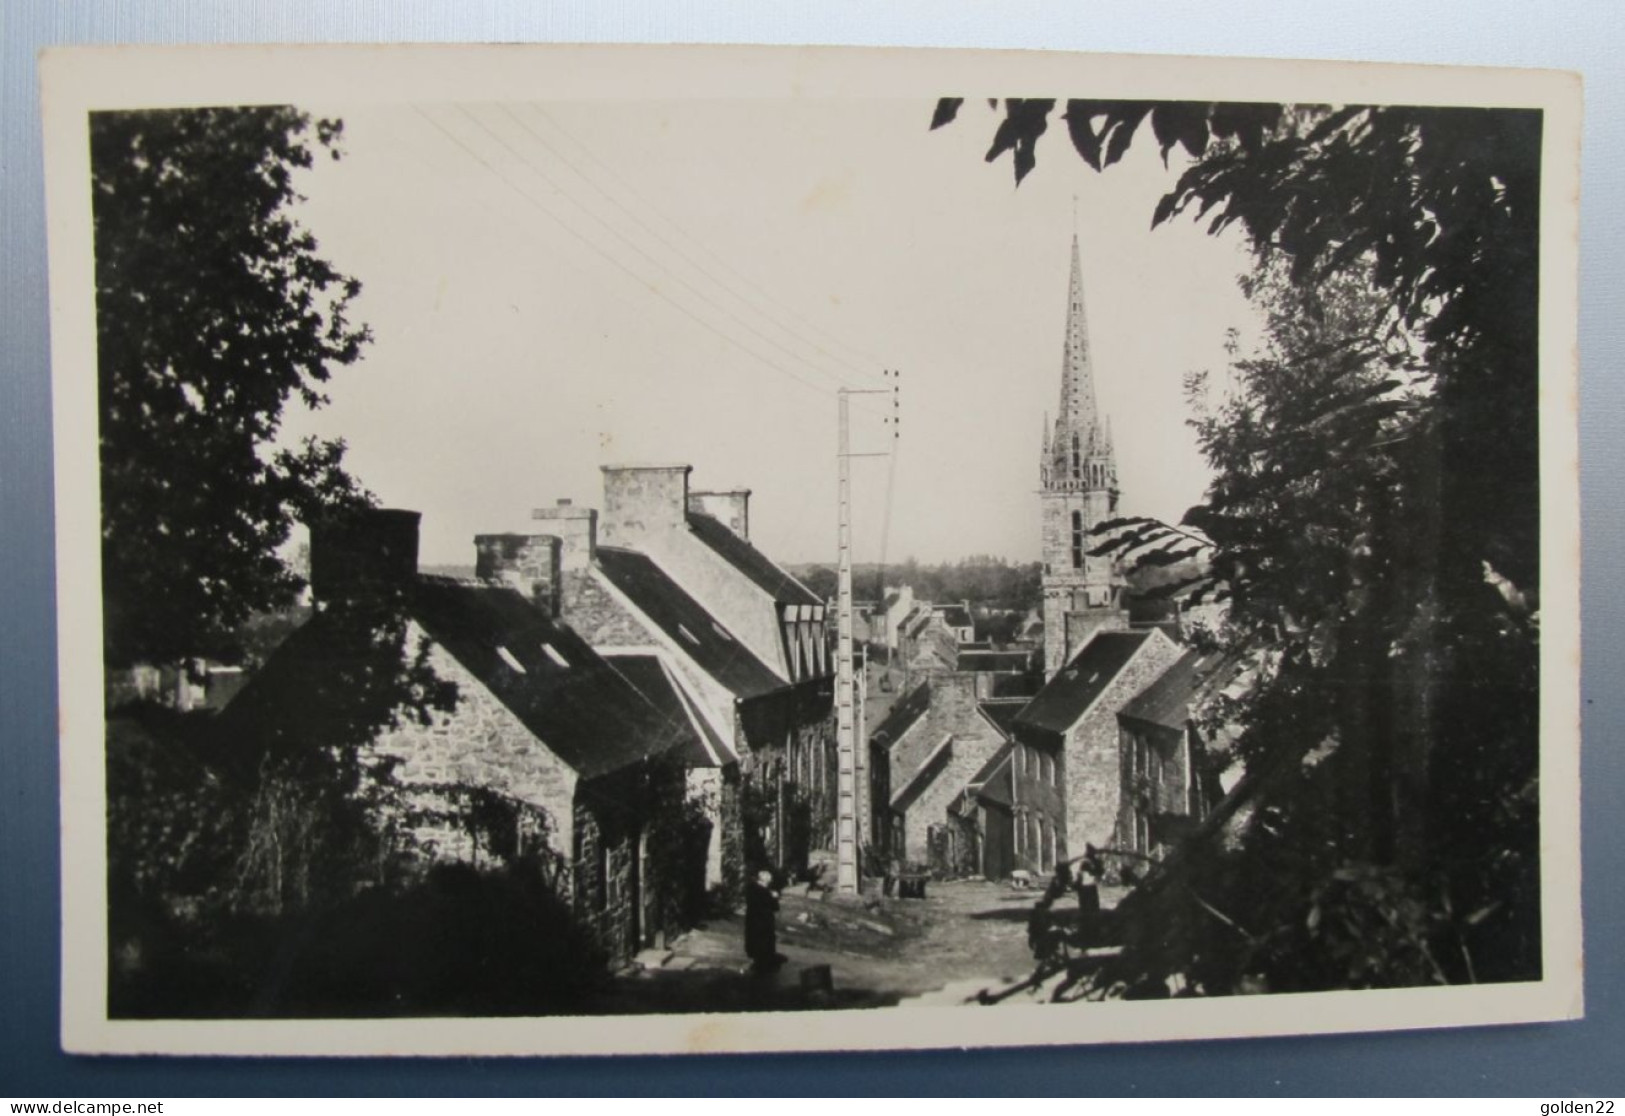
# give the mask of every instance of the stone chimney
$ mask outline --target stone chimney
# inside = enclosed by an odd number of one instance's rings
[[[736,489],[713,491],[691,491],[688,496],[688,509],[693,512],[703,513],[719,521],[742,540],[749,541],[749,502],[752,490],[741,488]]]
[[[688,504],[688,478],[692,467],[685,465],[658,466],[603,466],[604,487],[603,544],[636,547],[644,540],[680,531],[685,527]]]
[[[367,508],[311,526],[310,577],[313,599],[319,608],[334,602],[381,595],[407,587],[417,574],[420,512],[406,510]]]
[[[476,577],[481,580],[506,585],[529,599],[551,617],[558,617],[560,607],[560,569],[561,539],[550,535],[488,534],[476,536]]]
[[[559,499],[554,505],[533,509],[532,519],[540,524],[543,532],[558,539],[560,543],[558,568],[561,574],[584,572],[590,568],[595,555],[598,539],[598,513],[596,509],[576,506],[568,499]]]

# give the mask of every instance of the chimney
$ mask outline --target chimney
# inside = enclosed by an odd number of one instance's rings
[[[570,499],[559,499],[555,505],[533,509],[532,519],[542,524],[541,530],[560,541],[558,567],[561,574],[580,572],[589,569],[594,558],[597,544],[598,512],[592,508],[574,506]]]
[[[489,534],[475,536],[476,558],[476,577],[481,580],[506,585],[529,599],[551,617],[559,616],[560,598],[560,564],[561,540],[551,535]]]
[[[644,539],[677,531],[685,527],[688,504],[688,478],[692,467],[685,465],[658,466],[603,466],[604,488],[603,540],[606,545],[636,546]]]
[[[406,510],[367,508],[311,526],[310,577],[313,598],[319,608],[335,601],[374,597],[407,587],[417,574],[420,512]]]
[[[728,490],[708,491],[691,491],[688,496],[688,507],[690,511],[706,514],[719,521],[742,540],[749,542],[749,504],[751,490],[742,488]]]

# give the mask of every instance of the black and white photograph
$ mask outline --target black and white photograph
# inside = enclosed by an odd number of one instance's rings
[[[542,1054],[1066,1043],[1402,1028],[1569,1018],[1580,1013],[1575,255],[1578,85],[1562,74],[1035,54],[767,48],[290,48],[60,51],[43,62],[51,233],[64,833],[64,1043],[80,1052]]]

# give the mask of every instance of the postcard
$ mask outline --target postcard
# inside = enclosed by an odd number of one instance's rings
[[[63,1046],[83,1053],[537,1055],[1041,1045],[1479,1025],[1580,1016],[1577,374],[1578,78],[1549,72],[1017,52],[606,46],[67,48],[41,58],[50,243],[61,711]]]

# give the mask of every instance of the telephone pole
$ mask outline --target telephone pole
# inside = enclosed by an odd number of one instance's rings
[[[852,390],[843,388],[838,391],[838,469],[837,712],[837,748],[838,764],[836,838],[837,865],[836,884],[839,892],[856,893],[859,888],[860,815],[860,778],[865,767],[856,736],[856,690],[854,682],[851,550],[851,491],[850,460],[856,456],[887,456],[875,453],[853,454],[850,449],[849,396],[856,394],[892,394],[894,389]]]

